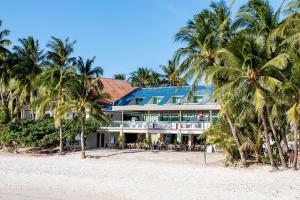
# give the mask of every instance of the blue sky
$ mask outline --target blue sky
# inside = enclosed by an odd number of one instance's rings
[[[85,0],[7,0],[1,2],[1,8],[0,17],[3,21],[3,27],[11,30],[10,38],[14,44],[18,44],[16,39],[25,37],[29,35],[39,39],[41,45],[43,48],[51,36],[63,38],[69,37],[72,40],[76,40],[75,51],[74,56],[81,56],[85,58],[96,56],[95,65],[103,67],[105,77],[111,77],[117,73],[123,73],[128,74],[140,67],[148,67],[160,71],[158,66],[166,64],[176,50],[182,44],[178,43],[174,43],[174,34],[196,13],[209,6],[210,0]],[[234,12],[247,0],[237,0],[232,10]],[[270,0],[272,5],[277,9],[282,0]],[[229,4],[232,0],[225,0]]]

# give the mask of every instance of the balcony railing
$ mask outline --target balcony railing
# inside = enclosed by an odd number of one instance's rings
[[[184,122],[168,122],[162,121],[156,122],[136,121],[123,121],[123,128],[142,129],[152,129],[165,130],[163,129],[170,130],[177,130],[181,128],[182,129],[198,129],[205,130],[209,128],[210,124],[210,122],[208,121]],[[105,128],[114,127],[121,127],[122,122],[120,121],[112,121],[110,126],[109,126]],[[181,127],[180,125],[181,123]]]

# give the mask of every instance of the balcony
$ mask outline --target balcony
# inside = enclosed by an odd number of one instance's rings
[[[197,121],[195,122],[191,121],[187,122],[168,122],[162,121],[156,122],[136,121],[124,121],[123,123],[123,129],[134,129],[155,130],[203,130],[201,131],[208,129],[210,125],[210,121]],[[112,121],[110,126],[106,127],[102,127],[102,129],[120,129],[122,126],[121,127],[122,122],[120,121]]]

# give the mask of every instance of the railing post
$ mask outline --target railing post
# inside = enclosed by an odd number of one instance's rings
[[[148,112],[147,128],[146,135],[146,139],[149,143],[150,141],[150,135],[149,131],[150,117],[150,109]]]
[[[181,115],[182,117],[182,112],[180,109],[179,114],[179,125],[178,123],[179,127],[179,138],[177,140],[180,144],[181,142],[181,130],[182,122]]]
[[[121,126],[120,137],[122,137],[124,136],[123,127],[124,129],[124,112],[122,109],[121,116]],[[124,149],[124,142],[126,141],[123,141],[123,137],[121,143],[120,141],[121,145],[120,143],[122,149]]]

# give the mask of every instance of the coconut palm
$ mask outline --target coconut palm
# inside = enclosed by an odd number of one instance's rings
[[[299,83],[300,77],[300,64],[299,66],[300,57],[299,50],[292,55],[293,64],[291,76],[289,80],[282,87],[283,94],[283,98],[286,100],[285,103],[290,106],[287,112],[287,118],[292,130],[294,134],[294,161],[292,167],[295,171],[297,168],[297,162],[299,145],[298,144],[299,133],[300,115],[300,81]]]
[[[193,20],[189,20],[186,26],[182,27],[179,31],[175,36],[175,41],[179,41],[184,42],[186,46],[177,50],[174,56],[175,65],[178,66],[176,71],[173,75],[173,78],[181,74],[183,79],[187,81],[192,80],[192,84],[191,87],[193,91],[198,84],[199,84],[203,76],[210,66],[213,66],[215,63],[215,56],[216,50],[220,47],[224,47],[229,39],[231,34],[230,12],[230,8],[228,8],[222,0],[218,3],[213,3],[210,5],[211,9],[209,10],[205,10],[194,16]]]
[[[164,79],[163,82],[169,86],[179,86],[186,85],[186,83],[181,77],[180,79],[180,74],[177,74],[177,75],[173,77],[173,75],[176,71],[176,69],[174,61],[169,60],[168,63],[168,65],[164,66],[162,65],[160,66],[164,74],[163,75]]]
[[[284,10],[284,13],[288,15],[294,14],[295,13],[299,13],[300,11],[300,0],[293,0],[289,1]]]
[[[71,55],[74,51],[74,46],[76,42],[77,41],[70,41],[67,37],[64,41],[58,38],[52,36],[51,39],[52,39],[47,45],[48,48],[50,48],[50,51],[47,52],[47,59],[49,63],[48,64],[53,67],[54,66],[62,68],[67,68],[71,66],[73,66],[76,61],[76,59],[75,57],[71,57]]]
[[[82,76],[91,78],[98,77],[102,76],[103,74],[103,69],[100,67],[94,67],[93,64],[95,60],[95,57],[88,59],[84,62],[85,61],[81,58],[83,57],[79,57],[79,58],[76,63],[77,67],[78,74]]]
[[[262,146],[263,142],[262,133],[261,133],[257,123],[250,123],[249,126],[242,127],[248,130],[242,130],[247,134],[241,146],[241,149],[245,151],[253,151],[255,155],[256,161],[256,162],[260,162],[260,153]]]
[[[252,113],[248,111],[252,108],[247,101],[243,100],[242,93],[236,93],[238,92],[233,93],[228,85],[218,85],[219,80],[214,78],[213,82],[216,84],[217,88],[214,93],[213,96],[219,103],[221,105],[221,109],[219,113],[219,118],[223,120],[221,120],[222,127],[228,127],[226,132],[230,132],[237,148],[241,159],[242,165],[246,167],[247,165],[247,160],[245,152],[242,147],[243,142],[239,128],[238,123],[241,119],[246,118],[242,115],[246,115],[249,119]],[[224,125],[225,122],[227,122],[227,126]]]
[[[281,85],[285,81],[285,77],[281,71],[286,68],[288,64],[288,55],[283,53],[274,58],[270,58],[264,45],[258,40],[247,37],[242,39],[240,43],[236,43],[242,50],[241,54],[237,54],[233,51],[223,49],[218,51],[218,57],[224,65],[226,67],[218,67],[212,68],[212,72],[210,75],[216,80],[215,83],[218,84],[218,80],[226,80],[227,83],[220,87],[225,87],[233,92],[242,93],[245,99],[254,105],[263,125],[263,131],[269,157],[273,168],[278,169],[274,161],[271,149],[270,138],[268,131],[268,120],[269,116],[267,111],[267,107],[269,104],[268,99],[268,95]],[[283,159],[281,163],[286,163]]]
[[[0,90],[1,104],[4,105],[5,105],[4,96],[5,91],[8,87],[10,79],[11,73],[10,74],[12,63],[11,57],[11,53],[6,53],[6,55],[2,56],[2,58],[0,60]]]
[[[261,36],[265,38],[268,37],[269,33],[276,28],[279,23],[280,18],[281,10],[283,3],[280,6],[275,12],[273,8],[270,4],[268,0],[249,0],[247,3],[240,8],[233,26],[239,29],[239,31],[244,32],[255,34],[258,36]]]
[[[6,53],[10,51],[6,48],[11,44],[11,41],[10,40],[6,38],[10,33],[10,31],[6,29],[2,30],[0,30],[0,55],[2,56]],[[2,20],[0,20],[0,29],[2,25]]]
[[[75,79],[75,74],[76,74],[74,66],[76,60],[75,57],[71,57],[74,50],[75,41],[70,42],[68,38],[64,40],[64,41],[58,38],[52,37],[52,40],[46,45],[51,49],[47,53],[47,60],[49,67],[45,68],[43,73],[41,77],[36,81],[36,85],[41,88],[39,97],[32,103],[32,107],[37,107],[37,116],[44,115],[47,109],[53,110],[53,114],[55,121],[55,126],[59,129],[60,137],[60,146],[59,150],[62,155],[63,151],[63,132],[61,122],[61,116],[57,114],[57,110],[62,106],[66,98],[66,93],[65,91],[69,82],[73,82]]]
[[[4,99],[3,94],[4,86],[7,85],[8,81],[7,79],[9,76],[8,77],[8,73],[7,64],[5,67],[5,62],[7,55],[9,52],[10,51],[6,48],[11,44],[11,41],[9,39],[5,38],[9,35],[10,31],[6,29],[2,30],[0,29],[0,90],[1,102],[3,106],[4,104]],[[2,20],[0,20],[0,27],[1,29],[2,24]]]
[[[85,131],[85,125],[84,127],[86,116],[87,111],[97,120],[102,124],[109,124],[109,117],[104,113],[102,109],[101,102],[111,97],[106,93],[105,93],[98,89],[95,83],[87,81],[84,77],[80,77],[80,78],[69,84],[66,90],[67,97],[65,102],[56,110],[56,117],[61,117],[66,114],[71,112],[75,112],[78,119],[79,119],[81,128],[81,157],[82,159],[86,158],[85,151],[84,137]]]
[[[153,71],[151,71],[150,76],[149,82],[149,86],[154,87],[158,87],[163,83],[162,76],[162,75],[157,72]]]
[[[218,123],[212,125],[210,129],[209,129],[203,133],[203,136],[207,137],[207,142],[215,144],[218,148],[222,149],[226,154],[226,159],[229,160],[233,160],[237,159],[237,156],[235,152],[233,151],[238,148],[237,147],[234,139],[231,134],[228,130],[228,123],[226,123],[226,119],[222,117],[220,117]]]
[[[14,46],[13,48],[18,60],[17,64],[13,66],[12,71],[12,77],[16,80],[16,84],[15,93],[17,93],[19,97],[20,104],[23,108],[22,110],[21,117],[24,117],[25,113],[24,106],[28,107],[30,103],[33,99],[35,95],[34,92],[35,92],[33,84],[38,75],[41,74],[42,70],[41,67],[44,61],[45,56],[42,49],[41,51],[40,49],[38,40],[36,40],[32,37],[27,37],[29,38],[18,39],[21,44],[20,46]]]
[[[113,79],[122,80],[126,80],[126,75],[122,73],[118,74],[115,74],[113,77]]]
[[[137,87],[145,87],[150,86],[150,79],[151,71],[150,69],[141,67],[142,68],[137,68],[139,69],[135,71],[131,73],[130,72],[129,82],[130,82],[132,86]]]

